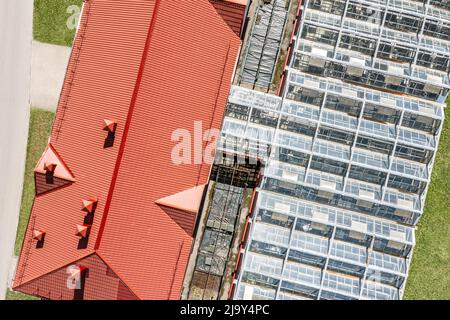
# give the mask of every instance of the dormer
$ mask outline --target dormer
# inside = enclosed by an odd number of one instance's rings
[[[49,144],[46,148],[37,165],[34,170],[35,178],[35,185],[36,195],[40,195],[47,192],[54,190],[73,183],[75,179],[73,175],[51,144]]]
[[[175,194],[156,200],[155,203],[176,223],[189,235],[193,237],[197,215],[200,209],[204,194],[206,185],[199,185]]]

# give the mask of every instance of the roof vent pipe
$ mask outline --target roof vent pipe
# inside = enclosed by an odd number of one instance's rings
[[[86,238],[87,237],[91,227],[91,225],[84,224],[82,225],[77,225],[77,230],[76,235],[82,237],[82,238]]]
[[[45,235],[45,232],[41,230],[33,230],[33,239],[38,241],[42,241]]]
[[[57,164],[53,162],[45,162],[44,165],[44,169],[45,171],[53,173],[55,170],[57,166]]]
[[[87,199],[82,199],[82,210],[89,213],[93,213],[95,211],[98,201],[99,200],[95,197]]]
[[[104,121],[104,125],[103,129],[106,131],[113,133],[116,131],[117,125],[117,121],[115,120],[111,120],[105,119]]]

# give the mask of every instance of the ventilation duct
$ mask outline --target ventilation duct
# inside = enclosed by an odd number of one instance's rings
[[[113,133],[116,131],[117,125],[117,121],[115,120],[111,120],[105,119],[104,121],[104,125],[103,129],[106,131]]]
[[[310,57],[309,64],[312,66],[320,68],[323,68],[325,65],[327,57],[327,51],[323,49],[316,48],[312,48],[311,54],[312,52],[313,56]]]
[[[40,230],[33,230],[33,239],[38,241],[42,241],[45,235],[45,232]]]
[[[86,238],[87,237],[91,227],[91,225],[84,224],[82,225],[77,225],[77,230],[76,235],[82,237],[82,238]]]
[[[57,164],[53,162],[45,162],[44,165],[44,169],[45,171],[53,173],[55,170],[57,166]]]
[[[364,71],[365,64],[365,60],[352,57],[350,57],[350,61],[349,59],[350,64],[347,68],[346,73],[351,76],[360,77],[363,75]]]
[[[426,83],[424,87],[424,91],[429,92],[433,94],[439,94],[441,91],[441,87],[438,86],[433,84],[427,83]]]
[[[92,213],[95,211],[97,203],[98,203],[98,199],[96,198],[91,198],[87,199],[83,199],[82,202],[82,211],[89,212],[87,213]]]
[[[401,84],[403,81],[404,72],[403,68],[395,66],[390,65],[389,67],[388,65],[388,70],[389,74],[385,77],[386,84],[387,83],[395,85],[401,85]]]

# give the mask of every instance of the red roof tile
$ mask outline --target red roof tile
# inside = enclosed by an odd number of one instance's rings
[[[245,18],[248,0],[209,0],[214,7],[228,25],[236,34],[236,35],[240,36],[243,23]]]
[[[72,274],[72,270],[78,266],[87,269],[89,276],[86,280],[84,295],[84,299],[101,299],[105,300],[118,299],[123,300],[138,299],[123,282],[117,275],[101,258],[98,254],[92,254],[82,259],[44,275],[41,276],[20,286],[20,291],[33,295],[44,297],[48,299],[59,300],[69,300],[74,299],[75,294],[74,290],[68,288],[67,283]]]
[[[204,129],[220,127],[240,44],[238,37],[230,30],[207,0],[186,1],[154,0],[117,1],[111,0],[91,0],[86,2],[76,38],[50,139],[54,148],[76,177],[74,184],[38,196],[35,200],[14,283],[16,289],[52,298],[68,298],[62,283],[57,286],[52,284],[62,277],[60,270],[75,262],[87,259],[96,253],[120,280],[119,286],[110,286],[121,292],[94,292],[98,282],[91,274],[86,281],[85,299],[101,299],[106,297],[152,299],[178,299],[192,243],[192,237],[154,201],[208,182],[210,165],[174,165],[171,160],[171,133],[178,128],[192,129],[195,121],[202,121]],[[98,199],[87,246],[79,249],[80,238],[74,235],[73,228],[84,223],[80,208],[80,199],[88,199],[95,194]],[[116,127],[114,147],[103,148],[104,136],[97,125],[105,119],[113,119],[125,125]],[[30,240],[35,229],[46,229],[45,243],[41,249],[34,248]],[[94,262],[92,268],[103,268],[102,264]]]
[[[159,205],[162,205],[187,212],[196,213],[198,212],[200,207],[203,195],[204,190],[206,185],[205,184],[197,186],[157,200],[154,202]]]

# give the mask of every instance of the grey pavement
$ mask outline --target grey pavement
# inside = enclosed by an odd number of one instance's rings
[[[60,93],[64,79],[67,66],[71,51],[70,47],[47,44],[35,41],[33,41],[32,50],[31,84],[31,105],[37,107],[53,111],[55,111],[58,103]]]
[[[29,108],[30,66],[31,56],[33,0],[0,0],[0,300],[4,298],[13,262],[14,245],[20,207],[25,161],[29,114]]]

